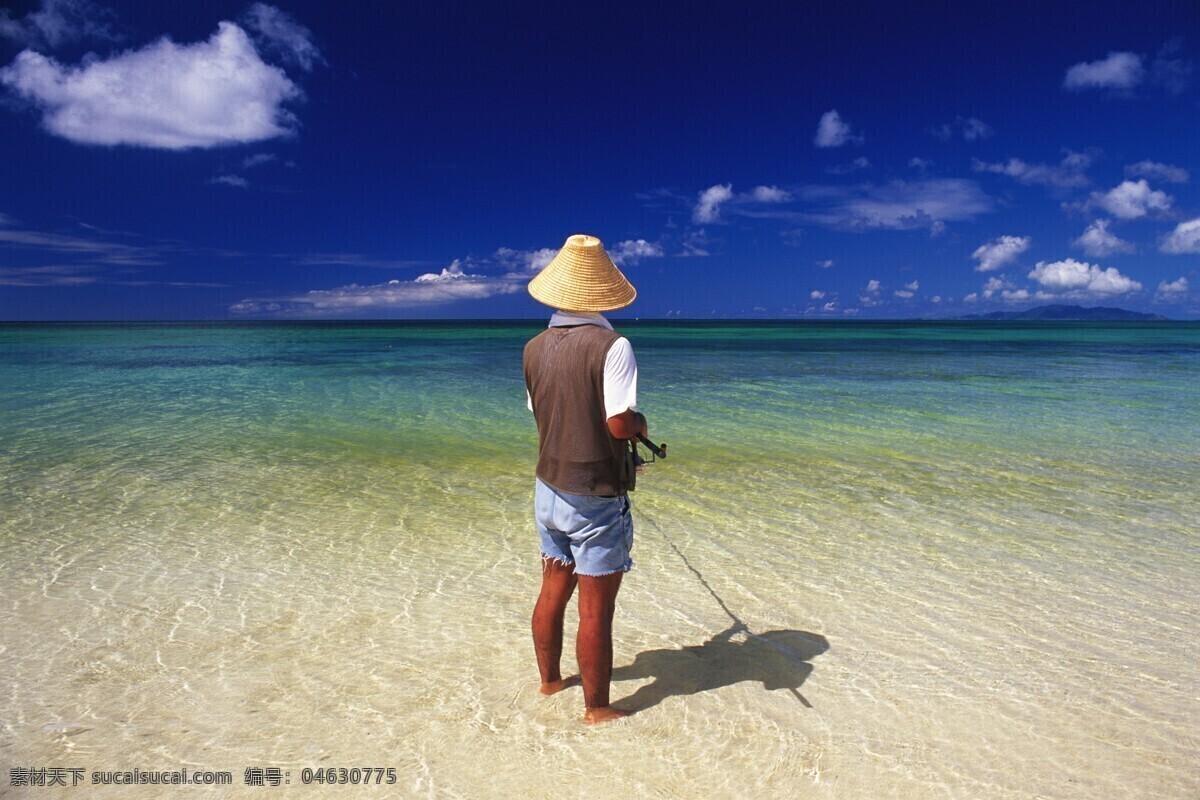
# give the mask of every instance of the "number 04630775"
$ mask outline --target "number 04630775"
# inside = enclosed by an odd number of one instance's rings
[[[353,785],[388,784],[395,784],[397,780],[397,772],[395,768],[365,767],[322,767],[317,769],[305,768],[301,771],[301,783],[306,784],[349,784]]]

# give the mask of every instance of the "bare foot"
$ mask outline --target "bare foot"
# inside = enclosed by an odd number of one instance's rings
[[[594,724],[613,721],[619,719],[630,716],[631,712],[621,710],[608,706],[604,707],[592,708],[586,709],[584,721],[589,724]]]
[[[557,693],[566,688],[576,685],[580,683],[580,677],[577,675],[563,679],[547,682],[540,685],[539,691],[545,695],[552,695]]]

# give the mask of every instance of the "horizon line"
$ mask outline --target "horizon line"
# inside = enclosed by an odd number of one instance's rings
[[[403,323],[424,324],[436,323],[455,324],[470,323],[545,324],[547,318],[308,318],[286,319],[239,319],[219,318],[197,319],[68,319],[0,320],[0,325],[81,325],[104,324],[108,325],[221,324],[333,324]],[[1101,322],[1132,323],[1143,322],[1200,322],[1200,318],[1173,318],[1160,315],[1158,319],[1141,320],[1059,319],[987,319],[979,315],[953,317],[682,317],[628,318],[606,317],[609,321],[624,323],[636,322],[655,323],[734,323],[761,322],[784,323],[868,323],[891,322],[932,323],[942,322],[983,323],[1010,322],[1026,323]]]

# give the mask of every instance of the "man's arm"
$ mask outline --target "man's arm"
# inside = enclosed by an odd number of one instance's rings
[[[612,437],[619,439],[635,439],[640,434],[648,436],[647,418],[642,414],[632,409],[628,409],[622,413],[607,419],[607,424]]]
[[[629,440],[636,438],[639,433],[645,435],[647,431],[646,417],[635,409],[637,398],[637,366],[630,343],[622,336],[612,345],[606,356],[604,375],[604,389],[608,428],[613,438]]]

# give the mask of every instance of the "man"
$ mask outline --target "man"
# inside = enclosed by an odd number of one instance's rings
[[[540,440],[534,510],[541,541],[543,582],[531,623],[543,694],[554,694],[574,682],[563,679],[560,670],[565,608],[577,585],[580,592],[576,648],[588,724],[618,719],[628,714],[609,705],[612,665],[612,620],[622,575],[632,567],[633,526],[628,491],[634,487],[634,469],[628,441],[648,432],[645,417],[636,410],[636,363],[628,341],[616,333],[599,312],[620,309],[632,303],[637,294],[594,236],[572,235],[551,262],[528,285],[533,298],[556,309],[547,330],[530,341],[524,349],[524,377]]]

